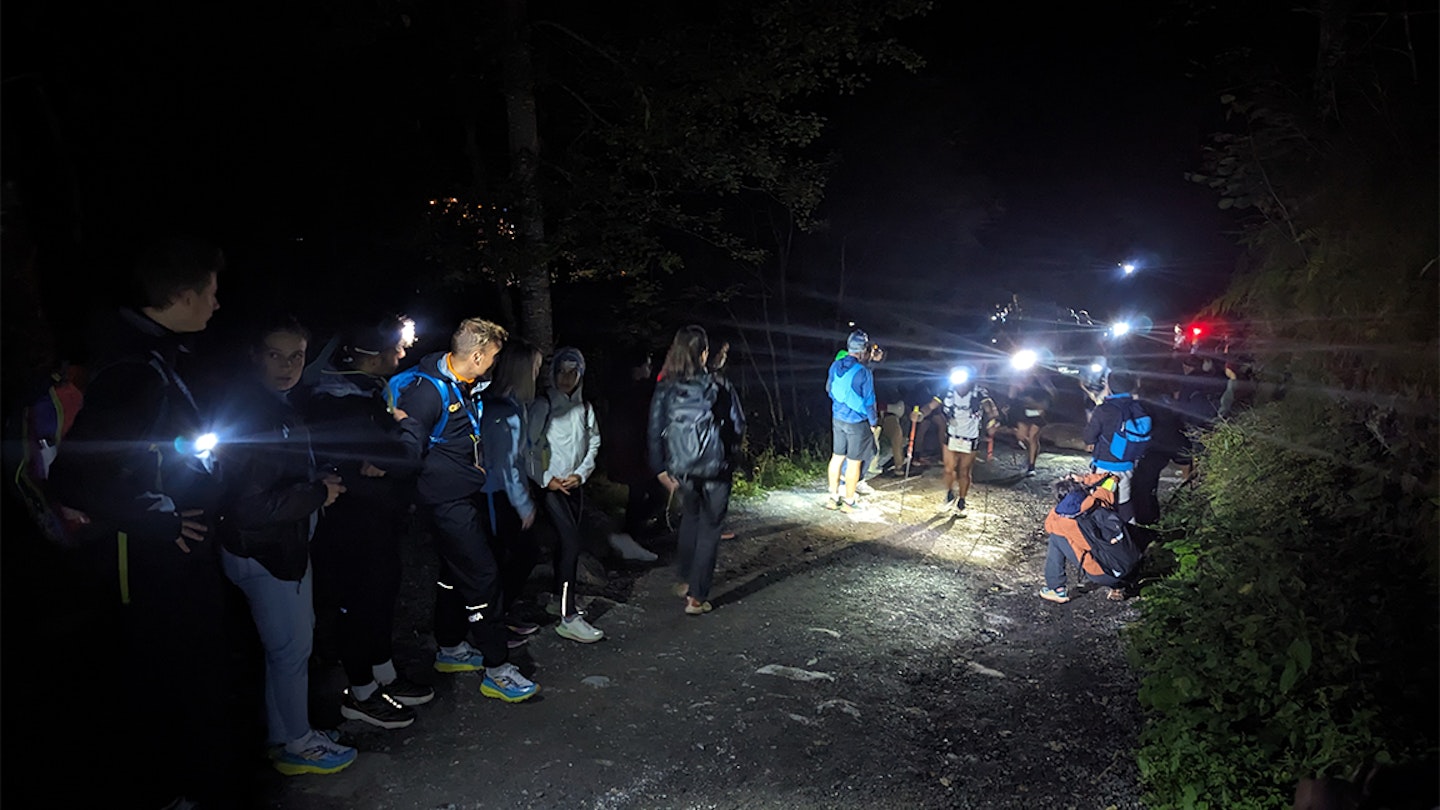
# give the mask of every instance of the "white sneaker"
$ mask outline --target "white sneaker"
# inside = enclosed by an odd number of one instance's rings
[[[580,614],[567,619],[563,619],[556,627],[557,634],[564,638],[583,643],[594,643],[604,638],[604,632],[592,626]]]
[[[875,492],[874,488],[864,481],[857,482],[856,491],[857,494],[866,496],[873,495]]]
[[[621,533],[614,533],[609,535],[609,546],[624,559],[628,560],[646,562],[653,562],[658,559],[658,555],[646,549],[637,543],[629,534]]]

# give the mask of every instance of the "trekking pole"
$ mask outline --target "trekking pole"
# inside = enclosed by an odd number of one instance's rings
[[[900,505],[900,513],[899,518],[903,520],[903,509],[905,492],[908,489],[910,473],[917,423],[912,416],[908,445],[906,455],[904,476],[905,480],[902,483]],[[918,412],[919,408],[915,405],[914,412]]]

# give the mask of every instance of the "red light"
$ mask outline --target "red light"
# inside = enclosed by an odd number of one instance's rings
[[[1201,335],[1203,331],[1202,327],[1198,326],[1193,326],[1191,329],[1192,335],[1197,337]]]

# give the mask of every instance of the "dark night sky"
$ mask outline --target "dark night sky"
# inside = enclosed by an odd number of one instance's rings
[[[833,296],[841,238],[847,242],[851,293],[879,309],[986,311],[1009,290],[1102,314],[1128,308],[1181,318],[1218,292],[1238,253],[1212,195],[1180,178],[1197,165],[1204,136],[1218,125],[1216,88],[1185,76],[1189,56],[1215,50],[1200,31],[1156,24],[1153,4],[1128,3],[1041,10],[1030,4],[942,4],[925,19],[904,25],[900,35],[924,53],[930,65],[917,76],[882,73],[872,87],[834,109],[827,143],[845,154],[822,211],[831,227],[805,244],[803,280],[817,300]],[[90,252],[58,263],[104,264],[105,244],[121,256],[126,239],[167,216],[194,224],[229,244],[249,275],[230,284],[250,295],[314,296],[333,284],[305,268],[345,266],[361,276],[353,286],[382,289],[406,272],[408,259],[388,247],[387,223],[401,201],[424,198],[461,164],[444,65],[398,28],[339,24],[309,6],[234,4],[77,11],[34,2],[5,4],[4,175],[22,182],[32,214],[56,227],[78,189]],[[1114,283],[1113,264],[1136,255],[1147,258],[1147,270],[1122,286]]]

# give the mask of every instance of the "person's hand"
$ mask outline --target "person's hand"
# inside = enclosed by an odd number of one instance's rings
[[[396,422],[399,422],[409,418],[407,411],[406,413],[402,408],[397,407],[392,410],[392,416]]]
[[[197,509],[180,512],[181,526],[180,536],[176,538],[175,542],[182,551],[187,554],[191,551],[185,540],[200,541],[205,541],[209,526],[203,522],[187,519],[202,516],[205,510]]]
[[[582,482],[579,476],[575,474],[566,477],[562,482],[562,487],[568,492],[581,486]]]
[[[532,508],[530,512],[521,519],[521,526],[522,530],[529,530],[533,525],[535,521],[537,513],[536,509]]]
[[[668,472],[662,472],[657,477],[661,484],[672,494],[678,489],[678,481],[668,474]]]
[[[918,423],[922,421],[924,417],[919,409],[912,410],[910,415],[912,422]]]
[[[560,478],[552,477],[546,485],[546,490],[557,491],[565,491],[565,487],[563,482]]]
[[[386,476],[386,471],[375,466],[366,460],[359,468],[360,476],[372,478],[379,478]]]
[[[330,474],[323,477],[320,481],[327,487],[327,497],[322,507],[327,507],[333,504],[340,495],[346,491],[346,487],[343,485],[342,480],[338,475]]]

